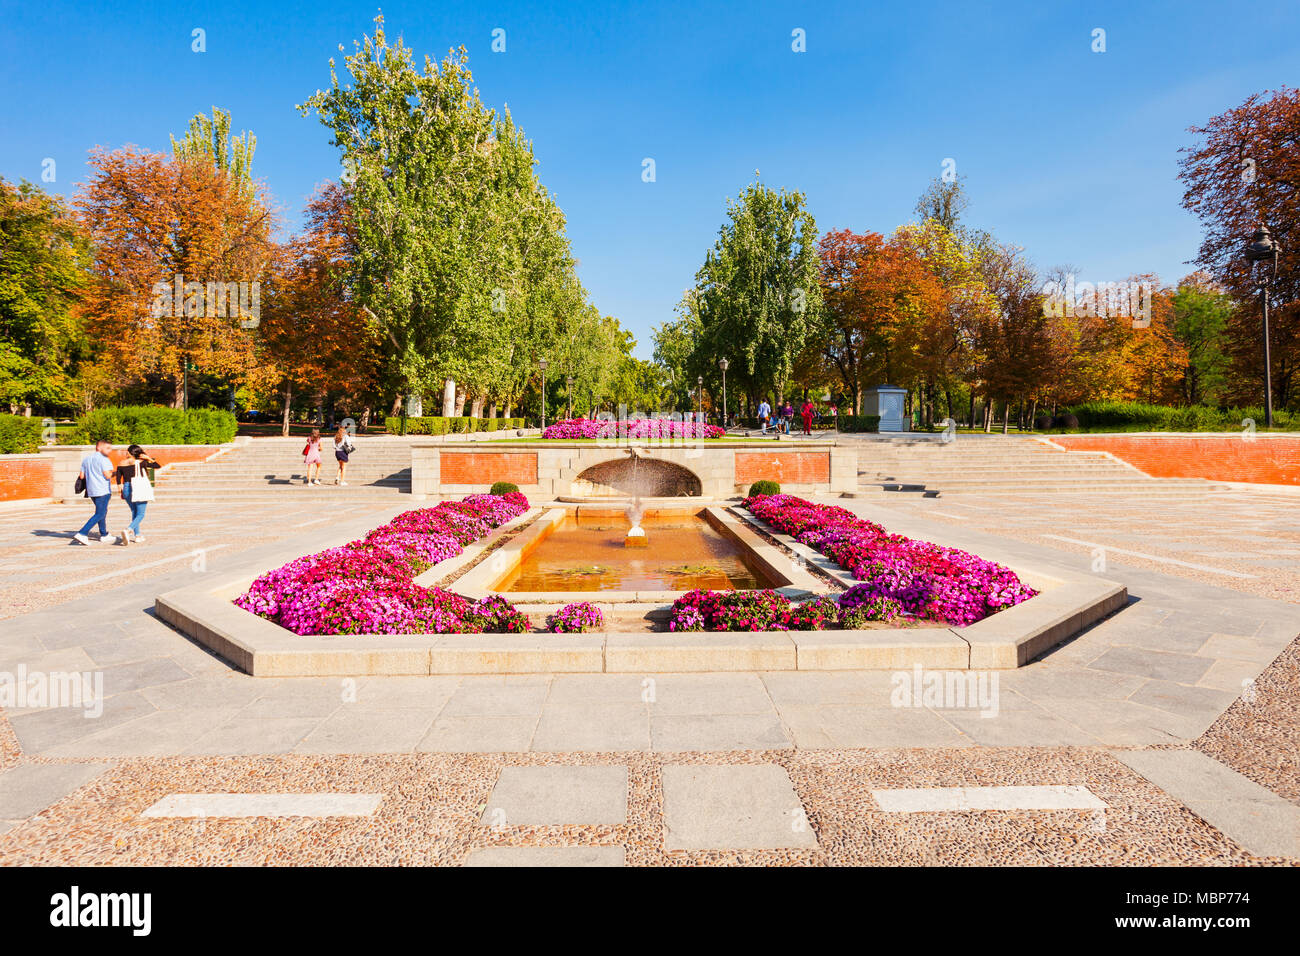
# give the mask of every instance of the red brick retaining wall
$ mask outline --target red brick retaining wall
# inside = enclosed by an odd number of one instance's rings
[[[745,484],[760,480],[773,480],[779,483],[800,484],[827,483],[830,479],[830,452],[793,452],[783,453],[739,452],[735,454],[735,480],[737,484]]]
[[[12,501],[54,497],[54,464],[52,459],[36,455],[0,455],[0,501]]]
[[[1203,436],[1173,435],[1081,435],[1053,436],[1051,440],[1070,450],[1087,450],[1108,452],[1153,477],[1190,477],[1224,481],[1300,485],[1300,436],[1257,436],[1252,439],[1239,434]]]
[[[537,453],[451,453],[443,451],[440,457],[440,483],[448,485],[473,485],[490,484],[497,481],[506,481],[521,485],[536,485],[538,480]]]

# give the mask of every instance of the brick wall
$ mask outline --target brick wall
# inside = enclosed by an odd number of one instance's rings
[[[440,456],[440,483],[444,485],[489,485],[497,481],[509,481],[521,486],[538,484],[537,454],[533,452],[517,453],[464,453],[443,451]]]
[[[735,456],[735,480],[737,484],[746,484],[761,480],[773,480],[783,484],[803,484],[826,483],[830,482],[830,452],[800,452],[778,453],[736,451]]]
[[[1070,450],[1087,450],[1108,452],[1153,477],[1190,477],[1221,481],[1300,485],[1300,436],[1257,436],[1252,440],[1236,434],[1205,436],[1171,435],[1085,435],[1053,436],[1051,440]]]
[[[1,455],[0,460],[0,501],[12,501],[54,497],[54,468],[52,459],[38,455]]]

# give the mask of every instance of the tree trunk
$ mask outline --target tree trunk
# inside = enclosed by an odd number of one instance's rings
[[[290,430],[290,421],[292,397],[292,382],[286,378],[285,385],[283,391],[282,432],[282,437],[288,437]]]
[[[389,412],[389,417],[398,417],[401,412],[404,396],[399,392],[395,397]]]
[[[476,396],[471,403],[471,407],[470,416],[474,418],[481,418],[484,401],[482,396]]]
[[[462,417],[466,398],[466,393],[464,389],[458,386],[456,390],[454,409],[453,413],[453,417]]]
[[[1011,404],[1010,400],[1006,400],[1004,404],[1003,429],[1002,430],[1004,435],[1009,434],[1009,424]]]
[[[974,388],[972,386],[970,393],[969,426],[973,429],[975,425],[976,397]]]
[[[983,415],[984,419],[984,432],[987,434],[991,433],[993,410],[994,403],[991,397],[986,399]]]
[[[372,413],[372,408],[369,404],[363,408],[360,426],[359,430],[364,434],[368,429]]]

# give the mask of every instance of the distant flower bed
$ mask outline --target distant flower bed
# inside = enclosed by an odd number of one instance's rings
[[[747,498],[742,505],[770,525],[826,555],[863,582],[840,596],[840,608],[879,608],[881,599],[897,606],[903,614],[959,626],[966,625],[1035,596],[1038,592],[1024,584],[1012,570],[966,552],[891,533],[841,507],[815,503],[788,494]]]
[[[524,512],[529,504],[521,493],[501,495],[471,495],[458,502],[443,502],[433,507],[404,512],[360,540],[296,560],[260,576],[234,604],[299,634],[513,633],[528,631],[529,619],[498,595],[475,601],[439,588],[427,588],[414,583],[415,576],[442,561],[460,554],[467,545]]]
[[[725,433],[724,428],[699,422],[685,422],[666,419],[638,419],[619,422],[615,421],[594,419],[570,419],[557,422],[547,427],[542,434],[543,439],[584,439],[609,438],[654,439],[715,438],[722,437]]]

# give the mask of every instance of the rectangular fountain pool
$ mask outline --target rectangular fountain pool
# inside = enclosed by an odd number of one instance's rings
[[[645,548],[627,548],[623,542],[632,524],[620,511],[567,510],[564,517],[522,551],[521,558],[491,589],[502,593],[685,591],[697,588],[722,589],[749,589],[771,587],[776,584],[759,569],[748,548],[723,528],[715,527],[704,511],[648,511],[640,523],[648,538]]]

